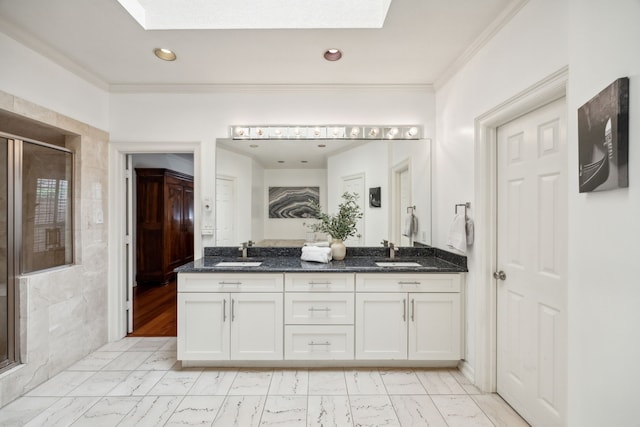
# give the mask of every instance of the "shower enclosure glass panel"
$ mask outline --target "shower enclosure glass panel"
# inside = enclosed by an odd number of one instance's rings
[[[8,139],[0,137],[0,368],[11,362],[9,356],[10,329],[9,290],[9,240],[8,229],[9,219],[8,180]]]

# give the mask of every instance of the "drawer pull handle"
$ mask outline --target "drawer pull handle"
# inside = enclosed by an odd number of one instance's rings
[[[411,301],[411,321],[414,322],[415,322],[415,301],[413,298]]]
[[[223,323],[226,322],[227,315],[226,314],[226,297],[223,301]]]
[[[320,308],[311,307],[307,310],[312,312],[317,311],[322,311],[327,312],[332,310],[328,307]]]
[[[233,299],[231,299],[231,321],[233,322],[235,319],[235,300]]]
[[[328,346],[332,344],[329,341],[317,343],[313,341],[312,341],[307,344],[310,346]]]
[[[311,281],[307,283],[312,286],[315,285],[330,285],[333,283],[329,281],[321,282],[320,282]]]
[[[222,281],[218,283],[221,285],[240,285],[243,283],[241,282],[232,282]]]
[[[403,321],[407,322],[406,321],[406,299],[403,299]]]
[[[421,283],[418,281],[399,281],[398,284],[401,285],[418,285]]]

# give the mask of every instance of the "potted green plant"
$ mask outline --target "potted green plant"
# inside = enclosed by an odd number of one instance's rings
[[[323,232],[329,234],[333,240],[331,246],[333,259],[340,260],[344,259],[346,252],[346,248],[343,241],[349,237],[354,236],[357,232],[357,222],[363,215],[357,202],[359,194],[346,192],[341,195],[343,202],[338,205],[338,213],[332,215],[324,212],[318,203],[310,200],[309,204],[319,222],[307,225],[311,230],[317,232]]]

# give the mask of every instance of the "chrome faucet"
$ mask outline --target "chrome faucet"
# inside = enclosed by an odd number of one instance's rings
[[[391,259],[395,259],[396,252],[400,249],[393,244],[395,243],[389,243],[389,258]]]
[[[242,258],[247,258],[247,249],[248,245],[247,242],[243,242],[242,245],[243,246],[237,249],[242,252]]]
[[[385,248],[389,246],[389,241],[385,239],[383,239],[380,243],[384,246],[382,247],[386,247]]]

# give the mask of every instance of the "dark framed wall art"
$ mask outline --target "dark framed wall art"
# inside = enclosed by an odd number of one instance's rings
[[[578,109],[579,180],[579,189],[580,193],[587,192],[609,190],[622,187],[628,187],[628,171],[629,79],[625,77],[617,80],[607,87]]]
[[[381,187],[375,187],[373,188],[369,188],[369,205],[370,207],[379,208],[381,207]]]
[[[310,199],[319,205],[319,187],[268,187],[268,218],[311,218],[315,217],[314,212],[309,205]]]

